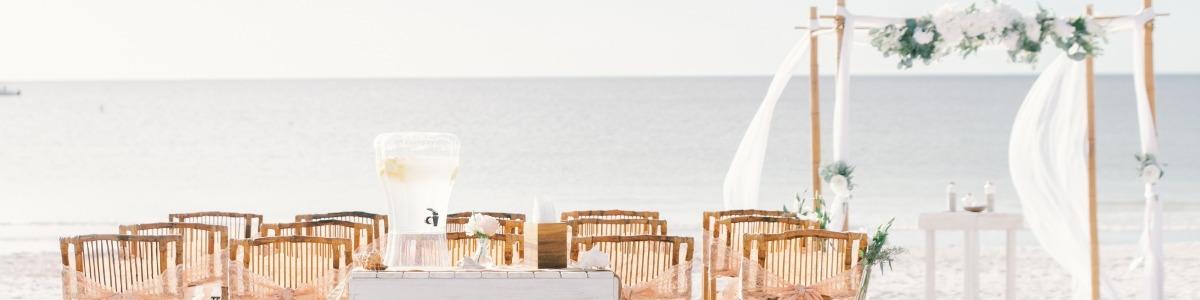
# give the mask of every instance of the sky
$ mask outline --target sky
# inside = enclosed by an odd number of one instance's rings
[[[792,27],[807,24],[807,8],[815,4],[822,13],[832,13],[834,1],[776,0],[378,0],[299,1],[295,0],[2,0],[0,6],[6,13],[0,20],[0,81],[245,79],[312,78],[680,76],[763,76],[772,74],[794,41],[806,35]],[[1155,34],[1157,70],[1162,73],[1200,73],[1200,59],[1194,58],[1200,21],[1192,15],[1200,8],[1200,1],[1158,1],[1157,11],[1173,14],[1159,20]],[[966,61],[952,56],[933,66],[921,66],[902,71],[867,45],[856,46],[852,69],[859,74],[1029,74],[1038,67],[1010,63],[1002,50],[986,50]],[[918,16],[937,9],[946,0],[848,0],[848,9],[858,14],[889,16]],[[1112,35],[1096,65],[1099,73],[1129,73],[1131,40],[1126,32]],[[1129,14],[1138,11],[1142,0],[1094,0],[1098,14]],[[1042,0],[1040,4],[1062,15],[1078,15],[1089,1]],[[822,40],[822,73],[834,71],[834,40],[830,37]],[[1039,1],[1016,0],[1007,2],[1026,12],[1035,11]]]

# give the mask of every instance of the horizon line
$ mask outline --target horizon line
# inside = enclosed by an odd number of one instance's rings
[[[660,79],[673,78],[752,78],[773,77],[771,74],[752,75],[742,74],[726,74],[724,75],[524,75],[502,76],[381,76],[377,77],[363,76],[291,77],[247,77],[175,78],[83,78],[28,80],[12,80],[0,81],[0,85],[26,83],[102,82],[164,82],[187,81],[265,81],[288,80],[304,81],[319,80],[444,80],[513,79],[635,79],[656,78]],[[1037,77],[1039,73],[923,73],[913,74],[891,73],[866,73],[853,76],[858,77],[931,77],[954,76],[981,77]],[[1200,72],[1161,72],[1154,75],[1177,76],[1200,76]],[[1098,76],[1108,77],[1119,76],[1132,76],[1132,73],[1113,73],[1105,72],[1094,74]],[[820,74],[821,78],[833,78],[835,74]],[[791,76],[794,77],[807,77],[806,73]]]

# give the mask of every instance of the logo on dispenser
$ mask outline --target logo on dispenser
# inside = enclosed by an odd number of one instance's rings
[[[424,219],[424,224],[429,224],[435,227],[438,226],[439,216],[438,212],[431,208],[427,208],[427,210],[431,212],[432,215],[429,216]]]

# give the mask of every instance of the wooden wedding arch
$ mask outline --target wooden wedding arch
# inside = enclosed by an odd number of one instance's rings
[[[831,30],[835,32],[838,44],[838,61],[840,65],[845,26],[845,18],[839,15],[819,15],[816,6],[809,6],[809,22],[818,26],[797,26],[796,29],[809,30],[809,105],[811,149],[811,161],[810,174],[815,195],[821,193],[822,179],[820,175],[821,163],[820,103],[818,52],[818,38],[817,33]],[[1091,295],[1093,299],[1100,299],[1099,243],[1098,241],[1095,140],[1095,115],[1094,58],[1089,56],[1085,59],[1086,71],[1087,143],[1088,155],[1087,159],[1088,185],[1088,227],[1090,242],[1091,282]],[[1152,120],[1156,123],[1156,105],[1153,56],[1153,42],[1154,16],[1144,24],[1143,45],[1144,56],[1143,72],[1146,79],[1145,85]],[[1093,6],[1089,4],[1085,9],[1086,15],[1098,20],[1122,18],[1127,16],[1093,16]],[[821,209],[824,204],[818,196],[812,203],[814,210]],[[829,27],[819,26],[819,20],[833,20],[835,26]],[[1142,7],[1149,10],[1152,6],[1152,0],[1142,0]],[[848,228],[848,211],[842,215],[843,228]],[[846,0],[836,0],[838,10],[846,8]],[[850,28],[853,30],[870,28]],[[1168,14],[1159,14],[1155,16],[1165,16]]]

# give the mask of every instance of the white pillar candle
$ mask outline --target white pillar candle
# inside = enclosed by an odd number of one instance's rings
[[[987,208],[986,211],[989,212],[995,212],[995,205],[994,201],[995,195],[995,186],[990,180],[985,183],[984,187],[984,191],[985,195]]]
[[[956,193],[956,186],[954,182],[950,182],[946,187],[947,201],[947,208],[949,212],[956,212],[956,202],[958,201]]]

